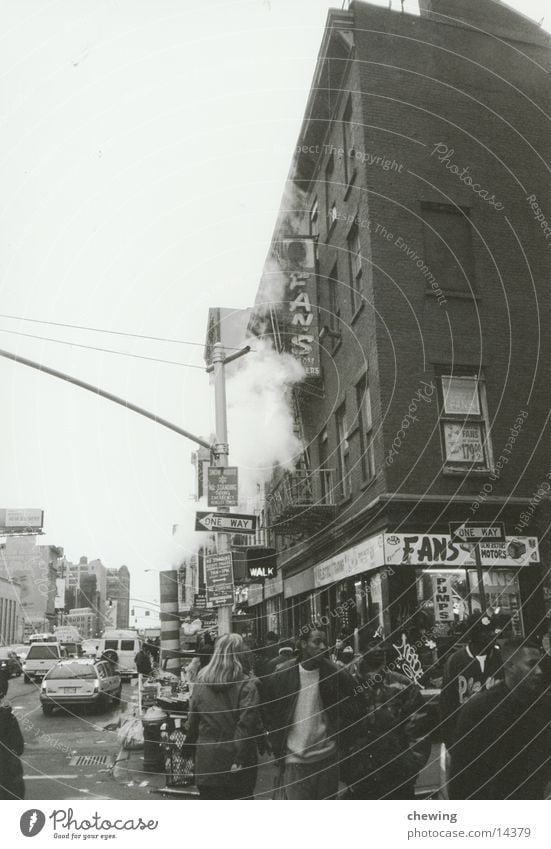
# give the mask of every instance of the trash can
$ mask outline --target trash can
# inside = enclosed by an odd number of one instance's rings
[[[167,713],[157,706],[153,706],[146,711],[142,719],[144,734],[144,770],[150,772],[164,772],[165,766],[163,745],[161,741],[161,728],[168,718]]]

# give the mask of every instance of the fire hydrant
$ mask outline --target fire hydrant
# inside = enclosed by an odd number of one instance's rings
[[[160,772],[164,771],[164,756],[161,738],[161,728],[169,716],[159,706],[153,706],[147,710],[142,718],[142,722],[144,733],[144,770],[151,772]]]

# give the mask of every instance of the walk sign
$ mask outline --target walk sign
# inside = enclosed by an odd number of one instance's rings
[[[228,533],[256,534],[256,516],[245,514],[198,511],[196,514],[195,531],[208,531]]]
[[[450,535],[457,540],[474,543],[485,542],[503,542],[506,540],[504,523],[499,522],[495,522],[490,525],[485,525],[478,522],[449,522]]]

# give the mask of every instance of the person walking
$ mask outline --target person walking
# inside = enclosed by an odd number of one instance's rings
[[[0,800],[25,799],[25,787],[23,777],[23,771],[20,758],[24,750],[24,740],[18,722],[5,698],[7,691],[7,681],[0,681]]]
[[[339,757],[351,744],[360,715],[359,705],[354,693],[354,679],[344,670],[339,668],[327,658],[328,646],[325,634],[320,630],[312,630],[297,640],[297,657],[279,666],[272,675],[265,679],[261,688],[265,720],[274,757],[280,772],[280,784],[289,800],[336,799],[339,787]]]
[[[151,674],[152,668],[151,657],[143,644],[135,657],[135,661],[136,667],[138,674],[147,675]]]
[[[360,660],[356,678],[358,691],[364,706],[365,717],[358,735],[355,753],[351,756],[349,764],[343,762],[343,772],[348,781],[351,799],[415,799],[414,786],[420,771],[428,761],[431,745],[427,729],[427,718],[420,687],[404,675],[391,669],[392,664],[388,665],[384,643],[373,642]]]
[[[216,640],[211,660],[199,673],[193,690],[187,727],[186,744],[193,744],[195,751],[195,778],[201,799],[225,800],[251,798],[254,792],[257,772],[257,742],[262,739],[263,731],[259,708],[259,696],[256,683],[245,671],[244,659],[247,652],[243,639],[237,634],[226,634]]]
[[[451,799],[503,800],[508,799],[536,800],[545,798],[546,786],[551,779],[551,724],[549,720],[549,701],[544,674],[540,664],[542,656],[538,648],[520,639],[505,642],[501,650],[504,677],[492,689],[479,691],[460,710],[453,744],[450,751],[451,759],[449,794]]]

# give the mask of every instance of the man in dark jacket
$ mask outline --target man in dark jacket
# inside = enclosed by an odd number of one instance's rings
[[[25,790],[23,778],[23,772],[20,757],[24,749],[24,742],[18,722],[12,712],[11,706],[3,701],[5,693],[0,691],[0,800],[24,799],[25,795]]]
[[[350,783],[351,798],[364,799],[413,799],[415,782],[419,773],[429,758],[431,745],[427,730],[427,718],[420,687],[404,675],[394,671],[386,663],[385,645],[373,643],[360,661],[357,679],[357,689],[364,704],[365,716],[359,736],[356,755],[351,759],[351,771],[358,773]]]
[[[138,674],[149,675],[152,670],[152,665],[150,656],[143,645],[138,652],[135,657],[135,661],[136,667]]]
[[[504,679],[489,690],[483,690],[471,698],[460,711],[454,743],[451,748],[451,776],[449,788],[450,798],[488,800],[522,799],[531,800],[543,799],[546,785],[551,780],[551,729],[548,694],[544,686],[540,650],[519,640],[510,640],[502,646]]]
[[[484,614],[474,614],[466,620],[467,629],[465,635],[468,641],[465,646],[452,654],[447,661],[444,671],[440,701],[441,726],[445,745],[448,751],[453,742],[459,710],[473,695],[483,689],[488,689],[494,685],[496,675],[502,664],[499,649],[495,644],[495,628],[491,616]]]
[[[339,760],[348,749],[355,735],[360,717],[360,707],[354,691],[354,681],[346,671],[338,668],[327,659],[327,643],[325,635],[320,630],[313,630],[299,639],[297,645],[297,658],[280,665],[263,683],[262,696],[266,726],[269,731],[272,750],[283,772],[282,778],[287,798],[293,800],[335,799],[337,794],[339,779]]]

